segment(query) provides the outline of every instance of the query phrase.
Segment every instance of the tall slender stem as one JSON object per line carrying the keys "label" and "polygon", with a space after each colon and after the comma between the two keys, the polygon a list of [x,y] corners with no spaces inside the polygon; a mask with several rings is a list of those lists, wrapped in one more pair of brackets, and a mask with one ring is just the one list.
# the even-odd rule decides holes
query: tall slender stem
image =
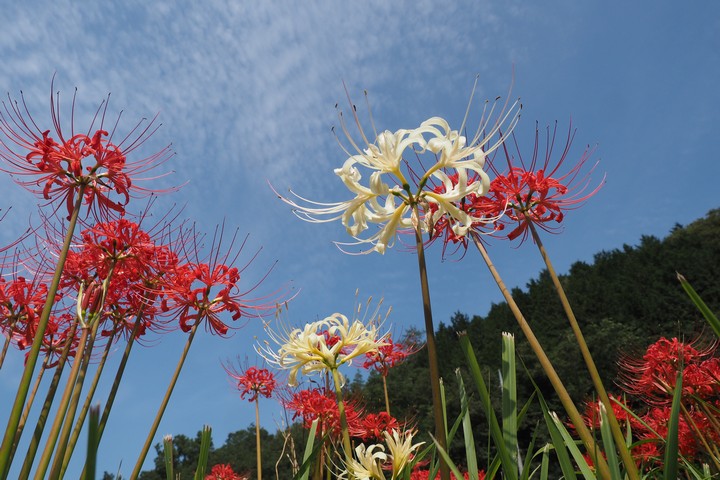
{"label": "tall slender stem", "polygon": [[[422,296],[425,325],[431,388],[433,403],[433,411],[435,431],[435,438],[441,448],[447,451],[447,444],[441,396],[439,370],[430,297],[422,234],[419,223],[419,215],[417,203],[412,203],[412,214],[416,224],[414,228]],[[450,472],[448,464],[440,457],[440,472],[442,480],[450,480]]]}
{"label": "tall slender stem", "polygon": [[[35,475],[35,480],[43,480],[48,469],[64,423],[67,419],[71,409],[69,407],[73,398],[73,392],[82,387],[82,373],[85,369],[84,365],[86,349],[92,348],[92,338],[93,330],[91,326],[83,326],[74,361],[52,425]],[[69,421],[71,422],[74,417],[74,410],[72,416]]]}
{"label": "tall slender stem", "polygon": [[94,343],[99,325],[99,321],[96,319],[90,328],[90,333],[87,340],[87,345],[82,360],[82,364],[74,386],[71,399],[63,419],[61,434],[58,438],[57,446],[51,468],[49,478],[53,480],[60,478],[60,473],[62,462],[68,445],[68,441],[72,431],[74,421],[87,372],[93,352]]}
{"label": "tall slender stem", "polygon": [[[78,323],[79,322],[73,321],[67,335],[66,341],[55,369],[50,385],[48,387],[45,399],[40,413],[21,468],[19,478],[28,478],[36,455],[37,451],[57,390],[69,353],[73,346]],[[15,449],[19,442],[20,434],[23,432],[18,431],[18,436],[15,443]],[[11,462],[15,452],[14,448],[9,462]]]}
{"label": "tall slender stem", "polygon": [[573,332],[590,375],[596,391],[605,407],[607,416],[614,440],[617,447],[630,480],[639,480],[639,474],[634,460],[626,444],[625,438],[614,413],[613,405],[605,389],[594,361],[569,301],[534,224],[525,213],[527,223],[534,241],[538,248],[547,268]]}
{"label": "tall slender stem", "polygon": [[352,449],[350,441],[349,432],[342,391],[342,382],[337,368],[331,369],[331,371],[333,378],[335,395],[340,417],[340,423],[342,432],[345,457],[348,464],[350,464],[353,456]]}
{"label": "tall slender stem", "polygon": [[[99,449],[99,445],[113,405],[127,362],[141,324],[143,316],[142,315],[143,308],[141,307],[130,335],[116,372],[115,377],[103,409],[102,415],[99,422],[96,437],[97,444],[94,448]],[[83,467],[83,472],[81,476],[84,476],[87,467]]]}
{"label": "tall slender stem", "polygon": [[384,396],[386,409],[386,413],[390,416],[390,407],[388,391],[387,383],[387,379],[386,375],[382,375],[384,392]]}
{"label": "tall slender stem", "polygon": [[0,369],[1,369],[9,347],[12,337],[12,332],[17,322],[17,318],[14,318],[11,322],[6,328],[7,336],[4,343],[3,348],[1,353],[0,351]]}
{"label": "tall slender stem", "polygon": [[471,235],[474,243],[482,256],[508,305],[516,319],[521,329],[557,394],[581,439],[587,451],[597,466],[602,478],[609,480],[611,478],[607,463],[603,457],[599,454],[599,450],[590,432],[586,426],[582,417],[538,340],[518,307],[491,260],[483,244],[475,235]]}
{"label": "tall slender stem", "polygon": [[79,187],[63,244],[60,251],[56,267],[42,312],[39,319],[33,343],[27,357],[25,366],[8,422],[0,450],[0,478],[6,478],[10,467],[9,459],[17,429],[37,362],[59,285],[66,258],[69,250],[80,211],[86,184]]}
{"label": "tall slender stem", "polygon": [[111,335],[107,338],[107,342],[87,393],[85,400],[75,423],[75,426],[68,440],[59,476],[62,478],[67,468],[75,448],[96,390],[108,356],[109,352],[112,348],[115,331],[113,331]]}
{"label": "tall slender stem", "polygon": [[15,441],[15,445],[18,444],[34,401],[36,395],[45,372],[49,361],[50,356],[46,356],[41,367],[31,392],[27,400],[16,435]]}
{"label": "tall slender stem", "polygon": [[257,471],[257,480],[262,480],[262,463],[260,429],[259,402],[259,396],[256,396],[255,403],[255,414],[256,420],[255,424],[256,428],[256,449]]}
{"label": "tall slender stem", "polygon": [[190,332],[184,348],[164,397],[162,401],[147,437],[130,478],[134,479],[138,478],[144,462],[167,406],[171,395],[176,384],[199,325],[201,321],[197,321],[193,326]]}

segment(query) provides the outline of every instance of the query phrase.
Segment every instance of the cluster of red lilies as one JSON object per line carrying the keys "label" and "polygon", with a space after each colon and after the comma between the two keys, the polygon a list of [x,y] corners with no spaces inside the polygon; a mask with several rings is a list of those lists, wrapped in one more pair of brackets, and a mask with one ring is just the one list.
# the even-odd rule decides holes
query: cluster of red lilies
{"label": "cluster of red lilies", "polygon": [[[26,426],[33,426],[27,415],[36,398],[37,387],[29,389],[36,372],[35,386],[45,373],[55,376],[43,401],[43,412],[36,421],[34,437],[22,461],[21,478],[35,468],[37,476],[62,477],[91,403],[110,348],[119,345],[125,351],[103,411],[100,432],[104,428],[132,346],[150,333],[187,332],[189,346],[199,326],[208,332],[224,336],[239,317],[257,317],[273,312],[278,301],[284,300],[278,291],[265,295],[254,295],[263,279],[248,284],[243,275],[255,256],[243,265],[237,265],[245,242],[220,227],[208,238],[176,213],[156,214],[156,194],[177,190],[146,187],[143,182],[159,178],[148,174],[175,155],[168,147],[146,156],[136,155],[158,127],[156,120],[142,120],[122,134],[119,120],[109,123],[108,98],[101,103],[85,130],[77,131],[79,121],[60,116],[60,98],[51,93],[49,127],[32,116],[23,98],[17,101],[8,96],[0,111],[0,169],[40,199],[38,224],[2,251],[0,285],[0,331],[5,340],[0,360],[1,366],[11,347],[25,352],[25,368],[0,448],[0,478],[4,478],[12,465]],[[40,437],[48,425],[49,431],[40,461],[36,460]],[[133,210],[136,200],[151,197],[141,208]],[[58,385],[64,371],[67,375],[67,384]],[[139,468],[147,452],[145,448],[138,461]],[[75,97],[70,108],[75,116]],[[177,366],[178,373],[188,349]],[[177,374],[167,390],[171,393]],[[159,408],[159,421],[166,402]],[[54,421],[47,413],[56,411]]]}

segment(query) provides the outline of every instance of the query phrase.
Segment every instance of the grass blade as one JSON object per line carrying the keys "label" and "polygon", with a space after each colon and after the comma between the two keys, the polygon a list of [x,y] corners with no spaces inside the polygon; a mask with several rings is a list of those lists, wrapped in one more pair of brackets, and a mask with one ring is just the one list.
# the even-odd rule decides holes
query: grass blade
{"label": "grass blade", "polygon": [[491,403],[490,395],[482,375],[481,370],[466,333],[461,333],[459,336],[460,344],[466,358],[469,371],[478,389],[482,406],[490,427],[491,436],[500,457],[505,477],[510,480],[517,480],[517,463],[513,461],[505,445],[503,438],[503,434]]}
{"label": "grass blade", "polygon": [[550,415],[557,429],[560,433],[564,441],[564,445],[573,457],[583,476],[587,480],[594,480],[597,478],[587,463],[576,443],[566,428],[554,412],[550,414]]}
{"label": "grass blade", "polygon": [[447,453],[440,445],[435,438],[431,434],[431,437],[436,446],[436,450],[439,454],[442,457],[449,467],[454,476],[459,479],[464,478],[457,467],[452,461]]}
{"label": "grass blade", "polygon": [[318,419],[314,419],[312,423],[308,435],[308,441],[307,441],[303,457],[303,462],[298,472],[293,478],[296,480],[308,480],[310,472],[310,467],[314,458],[321,447],[325,437],[319,442],[317,446],[314,445],[318,423]]}
{"label": "grass blade", "polygon": [[608,463],[612,477],[619,479],[623,478],[620,471],[619,461],[615,444],[607,417],[605,406],[602,402],[599,402],[600,414],[600,422],[601,436]]}
{"label": "grass blade", "polygon": [[704,316],[717,336],[720,337],[720,321],[704,302],[683,275],[677,273],[677,277],[686,293]]}
{"label": "grass blade", "polygon": [[163,439],[164,457],[166,473],[166,480],[174,480],[174,473],[173,450],[173,439],[171,435],[165,435]]}
{"label": "grass blade", "polygon": [[557,457],[565,479],[568,480],[575,480],[576,478],[575,470],[566,447],[565,446],[565,442],[551,415],[542,395],[538,391],[538,397],[541,407],[552,442]]}
{"label": "grass blade", "polygon": [[676,381],[671,410],[665,447],[665,452],[664,463],[665,469],[663,478],[666,480],[676,480],[678,472],[678,430],[680,410],[680,405],[682,394],[682,368],[679,368],[676,377]]}
{"label": "grass blade", "polygon": [[461,409],[465,412],[462,416],[462,422],[467,465],[467,469],[470,480],[479,480],[478,471],[477,458],[468,405],[468,401],[466,392],[460,369],[456,369],[456,374],[458,381],[461,405]]}
{"label": "grass blade", "polygon": [[200,453],[198,461],[198,465],[194,476],[195,480],[204,480],[207,468],[209,453],[212,444],[211,435],[212,430],[210,426],[206,425],[202,428],[201,438]]}
{"label": "grass blade", "polygon": [[504,444],[512,460],[517,466],[518,462],[517,419],[517,399],[514,337],[511,333],[503,332],[502,337],[502,365],[501,369],[502,387],[501,397],[502,399],[502,428]]}
{"label": "grass blade", "polygon": [[99,405],[91,407],[90,406],[88,424],[88,443],[86,465],[84,478],[87,480],[94,480],[96,473],[96,464],[98,444]]}

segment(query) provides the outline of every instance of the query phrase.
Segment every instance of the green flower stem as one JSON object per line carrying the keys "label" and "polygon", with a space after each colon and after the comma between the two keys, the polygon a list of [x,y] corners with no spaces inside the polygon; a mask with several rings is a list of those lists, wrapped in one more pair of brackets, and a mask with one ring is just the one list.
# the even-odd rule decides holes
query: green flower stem
{"label": "green flower stem", "polygon": [[[130,353],[133,346],[142,321],[142,311],[142,307],[137,317],[131,333],[116,372],[115,378],[112,385],[101,416],[96,437],[98,444],[95,448],[98,448],[114,402],[128,359]],[[83,476],[85,471],[84,467]]]}
{"label": "green flower stem", "polygon": [[36,395],[48,364],[50,357],[46,356],[44,360],[32,389],[29,395],[17,430],[14,444],[17,446],[25,426]]}
{"label": "green flower stem", "polygon": [[526,220],[533,239],[538,248],[550,275],[572,329],[596,391],[605,407],[608,421],[614,441],[619,452],[626,470],[626,474],[630,480],[639,480],[639,474],[634,460],[626,443],[625,437],[614,413],[613,405],[605,389],[596,366],[565,292],[541,240],[534,224],[525,213]]}
{"label": "green flower stem", "polygon": [[17,322],[16,317],[7,327],[6,332],[8,332],[7,336],[4,343],[2,351],[0,354],[0,369],[1,369],[8,350],[9,346],[11,342],[12,335],[10,334],[13,330]]}
{"label": "green flower stem", "polygon": [[86,454],[88,468],[87,469],[87,476],[84,471],[80,479],[87,480],[93,480],[96,478],[97,450],[96,446],[98,443],[96,436],[97,436],[97,430],[99,415],[99,405],[91,407],[88,425],[88,439],[87,456]]}
{"label": "green flower stem", "polygon": [[41,456],[39,465],[35,475],[36,479],[40,480],[44,479],[58,438],[60,434],[61,428],[71,400],[74,387],[80,372],[83,358],[91,329],[90,327],[83,327],[82,331],[78,344],[74,361],[59,405],[52,425],[48,437],[45,447]]}
{"label": "green flower stem", "polygon": [[99,313],[94,320],[82,360],[81,368],[73,390],[71,401],[67,408],[56,450],[54,459],[52,465],[49,478],[53,480],[61,478],[61,469],[64,457],[67,450],[69,440],[73,427],[73,423],[77,410],[84,383],[90,363],[93,351],[94,342],[96,338],[99,325]]}
{"label": "green flower stem", "polygon": [[[50,471],[49,478],[54,480],[62,477],[63,464],[73,430],[73,423],[77,410],[84,383],[93,352],[94,343],[103,313],[105,300],[114,271],[117,260],[115,257],[102,284],[102,293],[99,304],[94,307],[92,312],[85,311],[84,321],[91,330],[85,348],[84,354],[76,354],[76,359],[82,357],[82,364],[72,392],[71,401],[66,409],[62,421],[62,429],[57,443],[57,447]],[[84,421],[85,411],[79,419],[81,428]],[[90,399],[95,392],[92,385],[89,393]],[[81,285],[81,296],[77,302],[83,302]],[[102,366],[98,366],[98,373],[102,372]],[[70,456],[74,447],[74,442],[70,449]],[[107,355],[107,350],[103,357],[103,361]]]}
{"label": "green flower stem", "polygon": [[30,350],[27,357],[24,369],[0,448],[0,478],[6,479],[10,466],[9,460],[15,437],[34,372],[55,299],[65,262],[76,226],[86,185],[80,185],[70,218],[66,234],[59,255],[56,267],[42,312],[38,321],[37,330]]}
{"label": "green flower stem", "polygon": [[388,391],[386,375],[382,375],[383,384],[384,392],[384,396],[386,409],[386,413],[390,416],[390,407]]}
{"label": "green flower stem", "polygon": [[256,449],[257,471],[257,480],[262,480],[262,463],[261,448],[260,427],[259,404],[259,394],[255,399],[256,435]]}
{"label": "green flower stem", "polygon": [[142,449],[130,478],[134,479],[138,478],[144,462],[165,411],[172,393],[176,384],[190,348],[200,323],[201,318],[193,326],[190,332],[184,348],[164,397],[157,413]]}
{"label": "green flower stem", "polygon": [[584,422],[582,417],[536,337],[534,333],[519,309],[492,262],[483,244],[475,235],[471,235],[473,241],[482,256],[508,305],[516,319],[523,333],[551,383],[571,420],[587,451],[597,466],[601,477],[608,480],[611,478],[607,463],[602,455],[598,455],[599,449]]}
{"label": "green flower stem", "polygon": [[50,357],[48,354],[44,359],[33,388],[28,398],[16,432],[14,443],[10,455],[10,462],[13,459],[18,446],[32,406],[34,402],[34,400],[47,367]]}
{"label": "green flower stem", "polygon": [[[425,325],[431,388],[433,403],[433,411],[435,431],[435,438],[438,444],[443,450],[447,451],[447,443],[440,389],[440,379],[436,345],[435,340],[433,320],[423,243],[417,203],[412,203],[412,213],[415,225],[415,233],[423,306]],[[440,458],[440,468],[441,480],[450,480],[450,470],[444,459]]]}
{"label": "green flower stem", "polygon": [[[78,322],[73,322],[67,335],[66,341],[60,356],[54,373],[47,391],[45,400],[37,420],[35,429],[24,459],[20,474],[20,478],[28,478],[31,470],[50,410],[52,406],[63,371],[70,351],[73,345]],[[11,463],[19,440],[19,436],[22,432],[19,431],[16,439],[15,446],[10,457]]]}
{"label": "green flower stem", "polygon": [[69,438],[60,471],[59,477],[63,478],[76,445],[79,437],[98,384],[106,362],[109,352],[112,347],[114,338],[116,331],[113,331],[111,335],[106,340],[107,342],[90,386],[83,405],[76,421],[75,426]]}
{"label": "green flower stem", "polygon": [[342,392],[342,382],[337,368],[333,368],[331,371],[333,378],[334,387],[340,418],[340,422],[343,439],[343,447],[347,464],[349,464],[353,457],[352,449],[350,441],[349,432]]}

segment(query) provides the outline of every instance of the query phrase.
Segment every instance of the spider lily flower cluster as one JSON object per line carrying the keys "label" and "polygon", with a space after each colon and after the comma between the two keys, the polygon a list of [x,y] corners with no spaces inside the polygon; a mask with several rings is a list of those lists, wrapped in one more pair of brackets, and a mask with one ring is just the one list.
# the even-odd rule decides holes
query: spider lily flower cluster
{"label": "spider lily flower cluster", "polygon": [[[707,344],[701,347],[697,342],[684,342],[676,338],[668,339],[663,337],[649,346],[641,357],[626,355],[619,362],[618,384],[623,392],[622,396],[613,397],[613,409],[624,430],[633,434],[632,454],[643,471],[663,468],[665,446],[670,424],[671,409],[678,371],[682,372],[681,411],[678,421],[678,452],[683,458],[696,464],[705,463],[720,467],[720,458],[716,446],[720,441],[720,413],[717,408],[720,401],[720,360],[716,353],[717,344]],[[599,429],[600,403],[595,401],[587,404],[585,419],[590,428]]]}
{"label": "spider lily flower cluster", "polygon": [[345,479],[392,480],[404,478],[405,474],[410,471],[414,454],[425,442],[413,443],[414,432],[410,431],[401,432],[397,430],[384,431],[384,444],[374,444],[367,446],[363,444],[356,447],[354,458],[345,465],[345,470],[339,477]]}
{"label": "spider lily flower cluster", "polygon": [[387,334],[380,333],[382,322],[371,321],[366,324],[359,319],[349,320],[344,314],[336,313],[321,320],[307,324],[302,328],[297,328],[283,332],[276,332],[268,328],[268,336],[280,348],[276,350],[269,342],[256,348],[259,354],[272,365],[289,371],[288,384],[293,387],[298,384],[297,378],[300,373],[307,375],[324,372],[336,372],[341,366],[350,364],[356,357],[362,357],[384,345]]}
{"label": "spider lily flower cluster", "polygon": [[236,383],[241,399],[246,399],[250,402],[254,402],[261,396],[266,398],[270,398],[277,385],[274,373],[265,368],[258,368],[253,366],[240,371],[236,370],[230,367],[226,368],[226,371],[229,375]]}
{"label": "spider lily flower cluster", "polygon": [[[248,288],[241,289],[241,276],[257,254],[244,266],[235,266],[245,242],[238,249],[233,235],[228,249],[222,247],[223,230],[218,229],[209,248],[203,243],[204,237],[172,214],[159,215],[157,224],[148,226],[153,199],[138,214],[129,209],[132,198],[176,189],[152,190],[140,187],[144,175],[174,156],[169,146],[145,157],[136,158],[137,151],[159,127],[155,119],[139,122],[122,134],[119,115],[116,122],[109,122],[108,98],[99,105],[86,130],[80,132],[73,95],[70,121],[60,116],[60,95],[50,94],[50,128],[41,128],[44,122],[32,117],[23,98],[18,102],[9,97],[0,110],[0,171],[11,174],[17,183],[39,197],[41,226],[35,226],[20,240],[13,243],[16,252],[0,260],[0,264],[11,276],[0,276],[0,332],[6,338],[0,358],[0,367],[11,346],[26,352],[26,363],[0,449],[0,478],[6,478],[28,421],[27,414],[35,400],[35,393],[46,371],[53,376],[42,409],[58,411],[51,425],[46,425],[47,414],[39,417],[19,475],[26,479],[34,467],[36,478],[63,478],[107,359],[114,345],[126,344],[104,408],[98,432],[101,437],[133,344],[147,337],[148,333],[189,332],[188,342],[156,421],[160,419],[197,327],[204,323],[208,331],[224,336],[230,328],[226,316],[235,321],[243,317],[259,317],[274,311],[280,292],[250,298],[267,276]],[[42,363],[35,388],[28,392],[39,359]],[[36,460],[41,436],[46,441],[40,460]],[[67,378],[62,395],[57,395],[60,378]],[[56,213],[65,204],[67,219]],[[91,385],[83,385],[85,378],[92,378]],[[82,406],[81,393],[87,396]]]}
{"label": "spider lily flower cluster", "polygon": [[[100,104],[86,133],[77,133],[72,122],[69,135],[63,131],[59,98],[51,94],[50,102],[53,129],[41,130],[30,114],[24,99],[19,102],[11,100],[10,95],[0,111],[0,131],[7,140],[0,140],[0,156],[7,166],[3,170],[13,175],[17,183],[51,203],[64,202],[70,216],[77,192],[84,194],[86,204],[101,218],[111,211],[123,214],[133,192],[150,193],[147,189],[139,188],[135,182],[143,179],[138,177],[168,160],[175,154],[167,147],[147,157],[137,160],[128,160],[128,155],[141,146],[159,128],[154,117],[150,122],[140,121],[123,137],[117,130],[118,122],[111,126],[104,125],[110,97]],[[75,95],[71,109],[75,110]]]}
{"label": "spider lily flower cluster", "polygon": [[204,480],[248,480],[249,477],[238,474],[233,470],[231,465],[227,464],[218,464],[211,467],[210,473],[205,476]]}
{"label": "spider lily flower cluster", "polygon": [[422,343],[418,344],[415,340],[415,334],[409,334],[402,341],[393,340],[389,334],[386,339],[385,344],[379,347],[374,351],[365,353],[365,361],[362,366],[364,369],[372,369],[378,372],[381,376],[386,377],[388,376],[390,369],[402,363],[409,357],[421,349],[423,345]]}
{"label": "spider lily flower cluster", "polygon": [[[513,133],[516,150],[513,154],[506,141],[489,162],[493,177],[485,195],[469,194],[454,205],[474,218],[482,219],[463,231],[457,228],[455,218],[446,214],[433,222],[434,229],[428,242],[443,241],[443,255],[450,244],[464,251],[468,243],[468,232],[480,238],[486,235],[514,240],[519,238],[521,243],[527,239],[531,224],[550,233],[558,232],[566,212],[580,207],[589,198],[597,193],[604,183],[604,178],[592,187],[591,176],[598,163],[588,168],[584,168],[594,151],[589,146],[569,168],[564,167],[570,153],[575,133],[571,126],[559,159],[553,157],[557,134],[557,124],[552,130],[548,127],[543,145],[539,128],[535,133],[535,144],[530,160],[526,162]],[[443,194],[448,188],[444,185],[437,185],[434,190]],[[450,176],[451,187],[460,182],[456,176]],[[504,171],[500,168],[504,164],[508,167]]]}
{"label": "spider lily flower cluster", "polygon": [[[459,129],[453,130],[445,119],[433,116],[415,128],[375,133],[373,142],[369,141],[353,106],[353,116],[361,141],[355,141],[341,113],[340,123],[350,148],[343,147],[348,156],[342,166],[334,171],[355,198],[335,203],[319,203],[300,196],[291,191],[294,198],[279,197],[292,207],[301,219],[316,223],[340,220],[355,242],[337,242],[338,247],[373,245],[360,253],[378,252],[382,254],[392,245],[399,231],[420,229],[425,232],[431,232],[435,223],[445,216],[452,218],[452,229],[458,235],[464,235],[474,223],[487,221],[483,218],[474,217],[470,211],[458,207],[458,203],[470,195],[486,195],[491,181],[484,169],[486,157],[502,144],[501,130],[512,131],[519,117],[520,104],[516,102],[509,106],[506,102],[495,117],[496,105],[483,109],[482,117],[472,137],[468,138],[464,134],[468,114]],[[379,230],[365,234],[372,224],[376,225]],[[363,171],[369,172],[367,184],[363,183]],[[425,221],[420,223],[420,214],[416,210],[421,210]]]}

